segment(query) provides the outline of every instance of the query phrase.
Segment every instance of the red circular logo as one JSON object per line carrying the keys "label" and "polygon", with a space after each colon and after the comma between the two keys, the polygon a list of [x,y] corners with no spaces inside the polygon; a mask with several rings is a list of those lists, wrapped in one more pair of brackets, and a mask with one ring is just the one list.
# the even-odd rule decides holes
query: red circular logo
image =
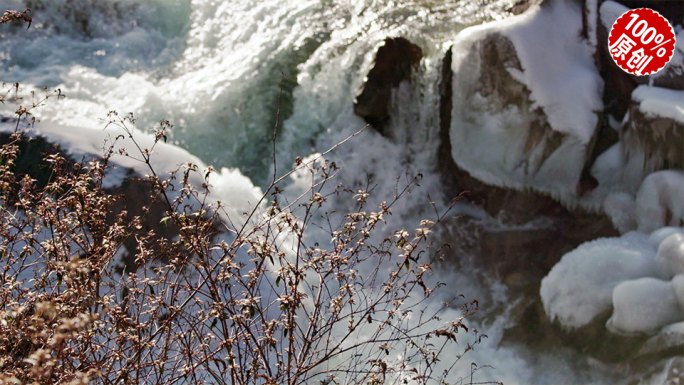
{"label": "red circular logo", "polygon": [[646,8],[640,8],[627,11],[616,20],[611,29],[608,41],[609,51],[616,64],[628,73],[640,76],[653,74],[661,70],[672,58],[675,47],[675,36],[673,28],[667,20],[656,11]]}

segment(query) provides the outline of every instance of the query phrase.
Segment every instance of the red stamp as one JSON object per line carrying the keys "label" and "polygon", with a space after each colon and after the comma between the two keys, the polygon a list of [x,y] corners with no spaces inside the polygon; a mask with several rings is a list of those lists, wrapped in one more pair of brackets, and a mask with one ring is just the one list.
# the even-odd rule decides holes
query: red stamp
{"label": "red stamp", "polygon": [[652,74],[658,72],[671,60],[675,47],[675,36],[673,28],[667,20],[656,11],[646,8],[640,8],[628,11],[621,15],[612,26],[608,39],[609,51],[616,64],[628,73],[639,76]]}

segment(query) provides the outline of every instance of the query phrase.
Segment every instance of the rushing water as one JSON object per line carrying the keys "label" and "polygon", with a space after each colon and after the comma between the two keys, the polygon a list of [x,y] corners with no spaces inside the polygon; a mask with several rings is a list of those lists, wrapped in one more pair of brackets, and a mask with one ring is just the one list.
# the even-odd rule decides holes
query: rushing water
{"label": "rushing water", "polygon": [[[266,185],[272,172],[271,138],[279,100],[282,124],[277,138],[278,164],[288,170],[295,157],[322,151],[363,127],[365,123],[352,113],[352,100],[369,69],[375,50],[387,36],[403,36],[422,47],[425,55],[414,84],[404,86],[396,97],[391,140],[367,130],[331,155],[345,169],[340,177],[345,184],[361,183],[368,172],[376,176],[378,194],[392,194],[397,175],[423,173],[422,191],[412,195],[397,209],[406,228],[412,228],[431,209],[425,193],[437,200],[442,199],[439,178],[435,172],[438,137],[438,88],[441,59],[457,32],[465,27],[504,17],[511,2],[501,0],[441,1],[432,0],[386,1],[319,0],[315,1],[240,1],[176,0],[116,1],[78,0],[0,1],[2,9],[33,8],[34,24],[29,30],[19,26],[3,27],[0,39],[1,81],[60,88],[67,98],[36,110],[41,120],[101,130],[107,110],[136,113],[139,127],[151,127],[163,117],[175,124],[172,140],[214,167],[236,167],[258,185]],[[468,360],[493,367],[479,372],[476,381],[493,380],[509,383],[574,383],[611,382],[606,368],[567,348],[541,352],[528,347],[501,343],[502,330],[509,325],[505,290],[498,284],[486,285],[473,279],[472,274],[454,272],[449,281],[452,289],[473,298],[488,297],[490,307],[504,310],[499,314],[490,314],[478,327],[491,337],[476,348]],[[468,364],[456,369],[464,376],[471,370]],[[462,205],[459,210],[475,211]]]}

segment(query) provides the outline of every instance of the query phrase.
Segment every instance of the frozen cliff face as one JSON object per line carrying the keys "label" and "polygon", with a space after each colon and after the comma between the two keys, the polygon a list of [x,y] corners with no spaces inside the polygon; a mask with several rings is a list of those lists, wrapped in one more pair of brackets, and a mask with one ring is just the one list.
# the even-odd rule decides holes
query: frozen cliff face
{"label": "frozen cliff face", "polygon": [[453,158],[457,165],[484,182],[494,185],[519,189],[532,188],[566,201],[574,200],[581,173],[591,148],[602,105],[600,97],[603,83],[593,63],[592,50],[588,42],[579,37],[582,26],[582,9],[578,3],[555,2],[535,7],[523,14],[501,21],[467,29],[460,33],[454,44],[453,64],[453,105],[450,138]]}

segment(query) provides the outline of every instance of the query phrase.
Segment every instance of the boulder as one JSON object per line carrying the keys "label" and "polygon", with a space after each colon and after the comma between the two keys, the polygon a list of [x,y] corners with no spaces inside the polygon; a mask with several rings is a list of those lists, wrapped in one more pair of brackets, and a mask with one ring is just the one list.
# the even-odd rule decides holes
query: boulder
{"label": "boulder", "polygon": [[[466,190],[465,200],[480,206],[491,216],[497,218],[506,225],[513,225],[518,229],[481,229],[473,251],[480,258],[476,263],[486,267],[510,286],[515,286],[524,291],[536,292],[541,280],[562,255],[584,242],[598,237],[619,235],[606,215],[592,213],[577,207],[568,208],[548,194],[529,188],[513,188],[473,174],[457,164],[458,157],[452,156],[454,147],[460,147],[465,138],[452,136],[459,131],[453,129],[452,114],[461,114],[462,103],[469,103],[470,98],[484,100],[478,112],[486,118],[489,111],[496,115],[500,111],[515,110],[523,117],[517,126],[503,127],[523,138],[516,144],[502,138],[499,146],[511,146],[510,153],[521,147],[520,163],[527,155],[540,163],[562,147],[568,136],[553,129],[543,108],[539,107],[531,97],[531,91],[515,72],[523,70],[516,48],[510,38],[498,33],[490,33],[472,43],[464,52],[462,45],[451,47],[447,50],[442,63],[440,90],[440,144],[438,150],[438,164],[447,196],[454,197]],[[454,60],[467,63],[460,66],[462,72],[454,74]],[[465,131],[464,136],[476,135]]]}
{"label": "boulder", "polygon": [[[594,65],[590,43],[577,37],[582,28],[582,6],[574,3],[549,2],[532,8],[524,14],[506,20],[464,30],[458,35],[453,48],[453,96],[449,136],[452,157],[457,166],[479,180],[491,185],[520,190],[530,189],[553,197],[570,206],[577,204],[598,185],[584,169],[597,141],[597,130],[601,125],[601,81]],[[548,38],[540,45],[535,37],[542,33]]]}
{"label": "boulder", "polygon": [[620,135],[620,141],[622,145],[623,156],[626,166],[623,177],[627,184],[638,186],[643,179],[649,174],[661,170],[684,168],[684,148],[682,144],[684,140],[684,112],[681,108],[684,100],[684,91],[669,90],[664,88],[646,86],[642,85],[633,91],[628,110],[629,114],[624,123]]}
{"label": "boulder", "polygon": [[384,44],[377,51],[372,68],[367,75],[367,79],[357,93],[354,103],[354,113],[362,118],[384,135],[387,135],[385,128],[390,118],[389,109],[393,90],[397,88],[401,82],[410,80],[413,72],[418,66],[423,56],[421,48],[402,37],[384,39]]}

